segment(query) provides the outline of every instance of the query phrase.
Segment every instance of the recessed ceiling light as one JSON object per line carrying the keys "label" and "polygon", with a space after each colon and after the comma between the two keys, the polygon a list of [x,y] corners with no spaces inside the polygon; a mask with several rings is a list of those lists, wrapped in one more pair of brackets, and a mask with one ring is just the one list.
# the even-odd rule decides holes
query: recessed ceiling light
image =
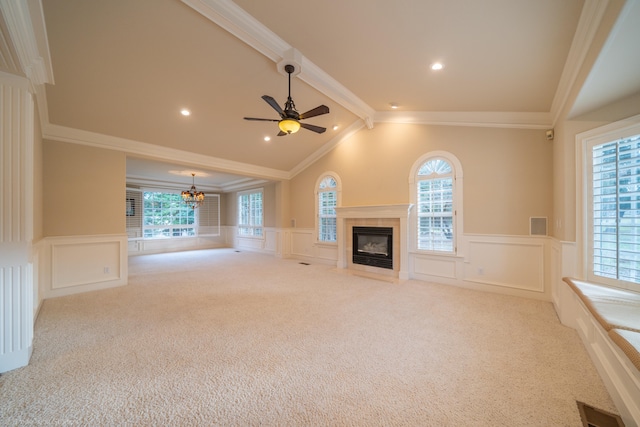
{"label": "recessed ceiling light", "polygon": [[189,110],[185,108],[184,108],[182,109],[181,109],[180,113],[184,116],[190,116],[191,114],[190,110]]}
{"label": "recessed ceiling light", "polygon": [[334,125],[332,128],[334,131],[338,129],[340,127],[338,125]]}
{"label": "recessed ceiling light", "polygon": [[269,141],[272,139],[268,136],[265,136],[264,139],[264,141],[268,142]]}
{"label": "recessed ceiling light", "polygon": [[438,62],[431,64],[431,69],[435,71],[443,69],[443,64],[439,62]]}
{"label": "recessed ceiling light", "polygon": [[395,103],[391,103],[390,105],[392,109],[398,109],[398,105]]}

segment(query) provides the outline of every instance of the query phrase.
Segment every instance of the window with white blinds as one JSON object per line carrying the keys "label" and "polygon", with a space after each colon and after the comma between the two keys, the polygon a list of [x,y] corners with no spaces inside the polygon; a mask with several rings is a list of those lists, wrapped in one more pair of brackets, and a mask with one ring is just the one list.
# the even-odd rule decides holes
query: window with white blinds
{"label": "window with white blinds", "polygon": [[317,190],[318,240],[324,242],[337,242],[336,220],[337,192],[337,180],[332,176],[325,176],[321,181]]}
{"label": "window with white blinds", "polygon": [[196,209],[198,228],[198,235],[220,236],[220,195],[216,194],[206,194],[205,198],[200,207]]}
{"label": "window with white blinds", "polygon": [[417,249],[422,250],[446,252],[454,252],[455,248],[454,238],[455,234],[454,225],[454,174],[451,164],[445,160],[440,158],[426,160],[418,170],[416,179],[417,213]]}
{"label": "window with white blinds", "polygon": [[129,238],[138,238],[142,237],[142,193],[140,190],[128,189],[126,191],[126,208],[125,212],[126,218],[126,230]]}
{"label": "window with white blinds", "polygon": [[251,237],[263,237],[263,189],[257,189],[238,193],[238,233],[240,236]]}
{"label": "window with white blinds", "polygon": [[636,283],[640,283],[640,135],[592,146],[591,219],[591,270],[593,274],[606,278]]}
{"label": "window with white blinds", "polygon": [[186,237],[193,237],[199,235],[220,236],[220,194],[207,194],[201,206],[194,210],[184,203],[179,193],[160,191],[145,191],[134,189],[126,189],[126,230],[129,238],[144,238],[148,239]]}

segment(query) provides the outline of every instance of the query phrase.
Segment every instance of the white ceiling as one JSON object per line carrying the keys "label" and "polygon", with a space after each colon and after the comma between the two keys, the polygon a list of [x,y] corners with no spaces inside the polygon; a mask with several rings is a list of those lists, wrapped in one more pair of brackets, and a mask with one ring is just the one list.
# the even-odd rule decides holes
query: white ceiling
{"label": "white ceiling", "polygon": [[[276,0],[258,2],[251,0],[41,0],[47,37],[35,37],[48,43],[54,82],[38,93],[47,138],[127,151],[129,183],[164,185],[190,183],[190,172],[197,172],[196,183],[213,191],[228,191],[257,182],[289,178],[351,134],[386,121],[545,129],[554,125],[608,2],[597,0],[327,0],[320,2]],[[640,22],[639,0],[628,0],[572,110],[574,116],[640,91]],[[281,70],[284,63],[295,63],[301,72],[292,80],[292,96],[300,113],[324,103],[331,112],[306,121],[329,129],[321,135],[303,129],[293,135],[277,137],[277,123],[244,121],[243,116],[277,118],[277,113],[259,97],[267,93],[283,105],[287,94],[287,77]],[[20,58],[6,41],[12,35],[0,19],[0,70],[18,74],[15,64]],[[434,61],[444,62],[444,69],[436,72],[429,68]],[[19,15],[9,10],[11,2],[1,4],[3,15]],[[28,0],[31,13],[36,15],[38,0]],[[190,108],[192,115],[185,118],[178,113],[181,108]],[[392,111],[389,104],[398,103],[398,110]],[[183,171],[184,177],[170,172]]]}

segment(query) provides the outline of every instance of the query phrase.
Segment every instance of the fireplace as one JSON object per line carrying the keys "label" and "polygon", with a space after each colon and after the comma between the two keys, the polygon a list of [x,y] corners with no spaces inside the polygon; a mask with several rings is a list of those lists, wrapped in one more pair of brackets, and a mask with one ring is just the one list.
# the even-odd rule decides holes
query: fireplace
{"label": "fireplace", "polygon": [[393,227],[367,227],[353,226],[353,256],[352,263],[389,269],[393,269]]}

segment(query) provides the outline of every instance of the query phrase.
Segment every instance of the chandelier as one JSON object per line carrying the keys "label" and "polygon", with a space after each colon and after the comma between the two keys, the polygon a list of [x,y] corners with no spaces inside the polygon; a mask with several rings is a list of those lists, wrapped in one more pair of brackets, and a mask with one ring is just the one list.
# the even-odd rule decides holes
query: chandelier
{"label": "chandelier", "polygon": [[203,192],[196,191],[195,182],[195,173],[192,173],[192,177],[193,181],[191,188],[187,192],[186,190],[181,192],[181,196],[184,202],[190,207],[194,209],[200,206],[203,202],[205,196]]}

